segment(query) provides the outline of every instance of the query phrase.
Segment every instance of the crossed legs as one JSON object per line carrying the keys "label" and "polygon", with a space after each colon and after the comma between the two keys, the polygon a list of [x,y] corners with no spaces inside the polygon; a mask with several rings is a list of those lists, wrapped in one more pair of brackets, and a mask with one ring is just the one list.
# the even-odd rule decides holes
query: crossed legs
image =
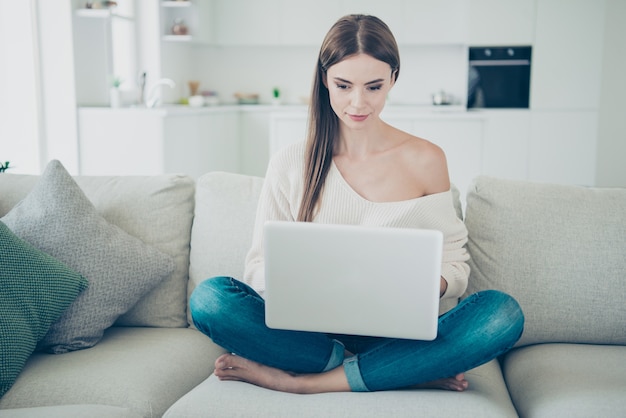
{"label": "crossed legs", "polygon": [[196,327],[231,353],[220,356],[215,363],[215,374],[219,379],[243,381],[274,390],[296,393],[312,393],[342,391],[384,390],[408,387],[433,388],[462,391],[469,387],[464,372],[496,357],[509,349],[522,334],[523,316],[518,304],[510,297],[500,292],[490,291],[477,293],[464,300],[459,306],[441,317],[439,321],[439,335],[435,341],[418,341],[394,339],[376,339],[355,356],[343,350],[343,344],[325,334],[267,329],[264,322],[264,303],[262,298],[246,285],[231,278],[219,277],[202,282],[194,292],[190,301],[192,316]]}

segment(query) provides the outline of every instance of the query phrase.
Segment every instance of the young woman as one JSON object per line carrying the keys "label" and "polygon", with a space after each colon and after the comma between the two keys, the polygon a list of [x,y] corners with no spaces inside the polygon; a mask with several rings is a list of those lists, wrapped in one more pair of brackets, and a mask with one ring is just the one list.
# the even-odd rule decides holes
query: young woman
{"label": "young woman", "polygon": [[330,29],[321,47],[313,85],[307,141],[286,148],[271,159],[259,203],[252,246],[246,259],[245,283],[226,277],[216,277],[205,281],[196,288],[189,302],[195,326],[232,354],[224,354],[215,362],[215,375],[222,380],[238,380],[281,391],[297,393],[313,393],[337,391],[374,391],[408,387],[430,387],[461,391],[469,387],[463,372],[492,360],[512,347],[522,334],[524,318],[518,304],[509,296],[497,291],[485,291],[470,296],[439,318],[438,335],[434,341],[423,341],[278,330],[265,327],[262,228],[266,220],[280,220],[440,229],[444,234],[444,252],[440,290],[441,299],[456,299],[465,292],[469,271],[466,249],[467,230],[454,211],[445,155],[436,145],[390,126],[379,118],[388,93],[398,78],[400,67],[398,48],[389,27],[375,16],[351,15],[342,18]]}

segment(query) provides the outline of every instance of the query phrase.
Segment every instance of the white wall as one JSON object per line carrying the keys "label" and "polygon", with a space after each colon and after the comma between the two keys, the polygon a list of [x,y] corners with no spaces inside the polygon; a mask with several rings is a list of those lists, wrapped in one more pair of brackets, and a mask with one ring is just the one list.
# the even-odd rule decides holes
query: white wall
{"label": "white wall", "polygon": [[0,109],[0,160],[9,161],[16,168],[10,172],[39,174],[50,159],[59,159],[71,173],[78,173],[78,147],[76,123],[76,104],[74,84],[71,9],[69,0],[59,1],[38,0],[24,1],[0,0]]}
{"label": "white wall", "polygon": [[70,0],[59,1],[39,0],[34,0],[37,6],[37,14],[40,75],[41,73],[41,97],[43,105],[43,130],[42,134],[46,144],[46,154],[41,163],[46,164],[49,160],[58,159],[71,174],[79,174],[75,81],[73,54],[72,9]]}
{"label": "white wall", "polygon": [[605,41],[604,46],[602,81],[600,102],[597,159],[596,185],[604,187],[626,187],[626,0],[606,0],[606,19],[604,37]]}
{"label": "white wall", "polygon": [[31,1],[24,1],[0,0],[0,162],[10,161],[11,173],[37,173],[40,168],[41,153],[44,151],[39,143],[37,98],[35,66],[35,56],[32,51],[34,41],[31,17]]}

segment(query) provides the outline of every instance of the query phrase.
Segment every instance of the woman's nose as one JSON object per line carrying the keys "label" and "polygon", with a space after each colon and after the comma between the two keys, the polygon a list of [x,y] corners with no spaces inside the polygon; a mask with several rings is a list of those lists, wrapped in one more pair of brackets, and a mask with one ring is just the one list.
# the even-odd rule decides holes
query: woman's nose
{"label": "woman's nose", "polygon": [[358,108],[363,104],[364,99],[363,92],[359,89],[354,89],[352,94],[351,103],[353,107]]}

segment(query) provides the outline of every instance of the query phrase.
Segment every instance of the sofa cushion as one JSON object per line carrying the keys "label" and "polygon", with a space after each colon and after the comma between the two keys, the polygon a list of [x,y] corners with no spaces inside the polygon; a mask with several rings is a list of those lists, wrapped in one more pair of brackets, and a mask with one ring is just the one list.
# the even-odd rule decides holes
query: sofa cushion
{"label": "sofa cushion", "polygon": [[88,285],[87,280],[79,274],[51,256],[36,249],[12,233],[4,223],[0,223],[0,398],[11,387],[29,357],[35,349],[38,341],[45,336],[50,326]]}
{"label": "sofa cushion", "polygon": [[57,406],[53,406],[29,408],[25,408],[6,410],[0,410],[0,418],[83,418],[87,417],[92,418],[140,418],[143,416],[133,412],[126,408],[115,407],[104,405],[61,405]]}
{"label": "sofa cushion", "polygon": [[471,411],[470,415],[483,418],[492,417],[518,417],[509,396],[497,361],[493,361],[466,373],[470,388],[462,393],[439,390],[403,390],[376,392],[326,393],[310,395],[291,394],[264,389],[247,383],[230,381],[220,381],[213,375],[182,398],[167,411],[163,418],[240,417],[336,417],[340,418],[357,417],[442,417],[465,416]]}
{"label": "sofa cushion", "polygon": [[104,330],[112,325],[119,315],[129,310],[137,300],[173,271],[173,261],[170,257],[121,230],[101,217],[72,178],[58,161],[51,161],[33,190],[2,219],[13,232],[39,249],[57,258],[86,277],[90,285],[50,328],[39,344],[44,349],[57,353],[91,347],[99,341]]}
{"label": "sofa cushion", "polygon": [[0,401],[0,410],[54,405],[97,404],[125,408],[142,417],[160,417],[177,400],[207,378],[211,372],[214,361],[223,351],[197,330],[181,328],[113,327],[106,331],[100,343],[90,349],[70,352],[62,355],[56,355],[38,352],[31,356],[12,388]]}
{"label": "sofa cushion", "polygon": [[[175,269],[169,276],[139,300],[130,311],[118,318],[115,324],[128,326],[183,327],[188,326],[186,314],[188,267],[189,267],[189,240],[193,218],[195,185],[193,179],[187,176],[168,174],[156,176],[76,176],[75,180],[95,207],[100,215],[129,234],[171,256],[175,262]],[[38,180],[39,176],[11,174],[5,173],[0,176],[0,216],[2,216],[29,193]]]}
{"label": "sofa cushion", "polygon": [[116,324],[125,326],[188,327],[186,315],[190,236],[193,222],[195,186],[194,180],[188,176],[172,174],[157,176],[134,176],[96,177],[80,176],[76,180],[103,217],[125,231],[173,258],[175,263],[174,271],[160,284],[143,297],[130,311],[119,318]]}
{"label": "sofa cushion", "polygon": [[[197,284],[208,278],[218,276],[230,276],[242,280],[245,266],[245,257],[251,245],[257,205],[263,182],[263,178],[222,172],[211,172],[199,178],[196,185],[196,204],[194,222],[191,239],[188,295],[192,292]],[[188,322],[192,324],[191,317]]]}
{"label": "sofa cushion", "polygon": [[545,344],[516,349],[507,354],[503,361],[503,370],[509,391],[520,416],[537,418],[568,417],[623,417],[626,411],[626,347],[574,344]]}
{"label": "sofa cushion", "polygon": [[469,230],[470,274],[468,293],[486,289],[497,289],[508,293],[519,301],[526,317],[525,331],[517,345],[551,342],[626,344],[626,292],[622,291],[626,266],[626,223],[623,218],[626,205],[626,189],[605,189],[536,183],[478,177],[467,195],[466,224]]}

